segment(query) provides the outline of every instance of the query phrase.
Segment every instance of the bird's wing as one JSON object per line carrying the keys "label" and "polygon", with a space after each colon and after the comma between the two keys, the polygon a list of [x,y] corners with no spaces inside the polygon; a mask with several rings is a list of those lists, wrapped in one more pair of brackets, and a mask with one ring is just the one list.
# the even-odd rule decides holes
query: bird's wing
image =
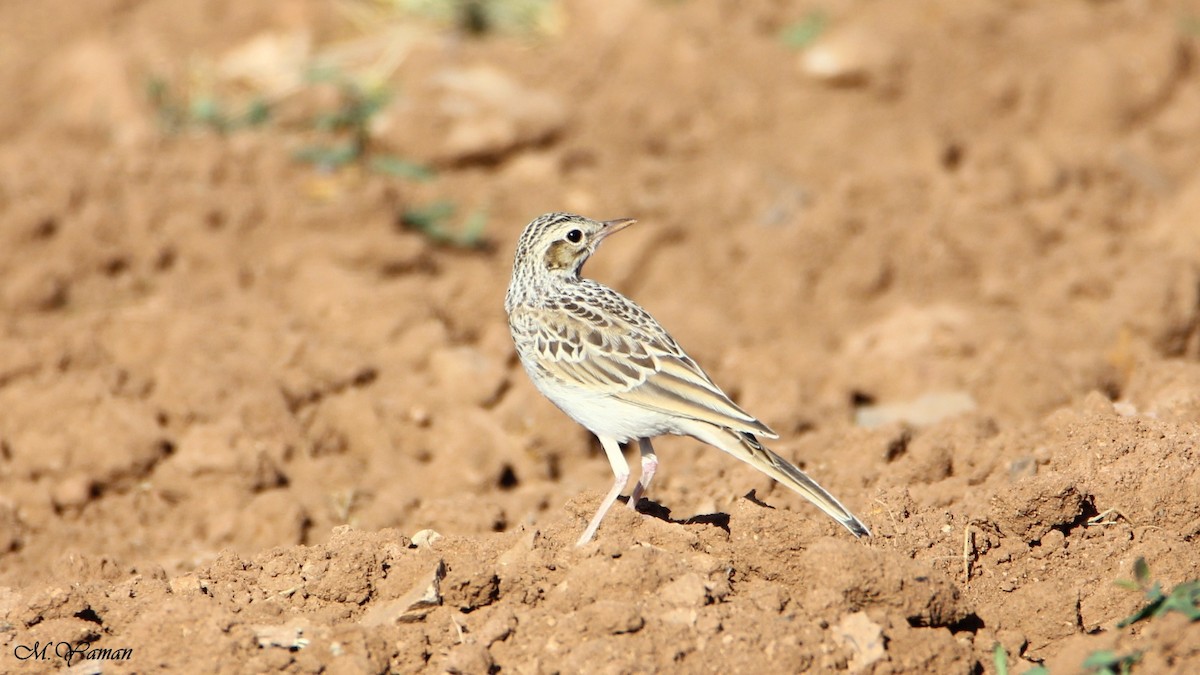
{"label": "bird's wing", "polygon": [[774,438],[778,436],[772,430],[736,405],[728,397],[647,312],[613,291],[597,285],[604,293],[552,303],[542,308],[520,308],[510,318],[514,336],[524,356],[532,356],[543,374],[565,385],[584,387],[593,392],[606,394],[624,402],[668,415],[684,417],[739,431]]}

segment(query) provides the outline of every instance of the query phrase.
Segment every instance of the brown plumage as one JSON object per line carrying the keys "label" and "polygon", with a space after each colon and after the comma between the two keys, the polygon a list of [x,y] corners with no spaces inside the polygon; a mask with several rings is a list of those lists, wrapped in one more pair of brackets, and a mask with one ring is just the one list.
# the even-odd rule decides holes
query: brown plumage
{"label": "brown plumage", "polygon": [[869,536],[867,528],[836,499],[796,467],[762,445],[758,437],[777,438],[776,433],[735,404],[647,311],[612,289],[580,276],[580,269],[604,238],[634,222],[629,219],[600,222],[572,214],[552,213],[531,222],[520,239],[506,301],[510,330],[521,361],[536,387],[558,407],[597,436],[613,468],[615,481],[578,543],[588,542],[628,480],[629,469],[618,444],[637,439],[642,456],[642,475],[629,503],[633,507],[649,484],[658,464],[649,439],[666,433],[692,436],[731,454],[799,493],[857,536]]}

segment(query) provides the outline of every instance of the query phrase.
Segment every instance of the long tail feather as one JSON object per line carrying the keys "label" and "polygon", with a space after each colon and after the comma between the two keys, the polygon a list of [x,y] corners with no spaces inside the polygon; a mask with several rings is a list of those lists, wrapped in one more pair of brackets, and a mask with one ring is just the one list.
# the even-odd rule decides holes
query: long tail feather
{"label": "long tail feather", "polygon": [[745,462],[801,495],[857,537],[872,536],[867,527],[831,494],[796,466],[764,446],[752,434],[709,427],[701,434],[694,434],[699,438],[719,448]]}

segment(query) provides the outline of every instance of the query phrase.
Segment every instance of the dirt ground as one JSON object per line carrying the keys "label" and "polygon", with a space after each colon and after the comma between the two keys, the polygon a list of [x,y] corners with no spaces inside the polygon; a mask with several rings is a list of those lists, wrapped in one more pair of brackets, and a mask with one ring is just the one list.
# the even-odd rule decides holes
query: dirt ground
{"label": "dirt ground", "polygon": [[[36,0],[0,2],[0,424],[0,672],[120,672],[991,672],[997,642],[1016,673],[1043,662],[1053,674],[1077,672],[1094,652],[1141,656],[1133,672],[1200,672],[1200,625],[1177,613],[1122,629],[1115,624],[1144,604],[1141,594],[1117,586],[1140,556],[1167,589],[1200,574],[1200,4],[1151,0],[1041,3],[925,0],[904,3],[632,0],[547,2],[532,25],[489,24],[481,37],[441,18],[362,1],[96,0],[49,12]],[[641,514],[615,508],[591,545],[572,547],[612,476],[596,442],[534,391],[514,357],[502,307],[514,243],[528,220],[552,209],[640,219],[589,262],[587,273],[637,299],[748,410],[782,433],[774,448],[809,471],[869,524],[875,537],[858,542],[797,496],[733,459],[687,438],[659,442],[660,471]],[[366,125],[372,156],[405,158],[437,169],[433,181],[406,180],[357,161],[336,171],[295,160],[295,152],[329,136],[312,121],[346,96],[298,75],[322,56],[392,92]],[[193,104],[211,91],[238,102],[260,94],[273,104],[265,123],[221,130],[150,95],[156,85]],[[485,212],[484,246],[440,242],[400,217],[442,199],[456,203],[451,229]]]}

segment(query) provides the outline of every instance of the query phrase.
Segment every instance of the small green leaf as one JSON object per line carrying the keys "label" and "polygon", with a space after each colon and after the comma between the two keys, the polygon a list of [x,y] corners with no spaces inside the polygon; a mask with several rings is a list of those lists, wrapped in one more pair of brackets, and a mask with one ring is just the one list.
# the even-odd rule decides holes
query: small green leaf
{"label": "small green leaf", "polygon": [[242,120],[246,126],[257,126],[265,123],[270,120],[271,111],[270,104],[260,97],[257,97],[249,103],[246,110],[243,114]]}
{"label": "small green leaf", "polygon": [[146,95],[150,102],[157,106],[164,106],[169,103],[170,93],[168,85],[165,79],[160,76],[151,76],[145,82]]}
{"label": "small green leaf", "polygon": [[484,240],[483,233],[486,227],[487,219],[486,211],[479,210],[474,212],[469,216],[464,224],[462,232],[458,239],[458,244],[467,247],[476,248],[483,244]]}
{"label": "small green leaf", "polygon": [[1117,626],[1121,628],[1146,619],[1159,617],[1173,611],[1182,613],[1192,621],[1200,621],[1200,580],[1192,580],[1178,585],[1168,594],[1164,593],[1161,583],[1157,582],[1148,588],[1150,577],[1149,567],[1144,558],[1140,557],[1134,563],[1134,575],[1137,581],[1119,581],[1117,585],[1129,589],[1140,589],[1144,591],[1147,603],[1135,613],[1119,622]]}
{"label": "small green leaf", "polygon": [[825,30],[827,23],[827,17],[824,12],[817,10],[811,12],[802,19],[784,29],[780,36],[781,41],[789,47],[797,49],[805,48],[815,41]]}
{"label": "small green leaf", "polygon": [[318,62],[308,69],[305,75],[305,80],[310,83],[323,83],[340,81],[344,77],[339,68],[327,62]]}
{"label": "small green leaf", "polygon": [[371,158],[370,167],[375,172],[402,178],[419,181],[429,181],[436,177],[436,172],[424,165],[397,157],[389,155],[379,155]]}
{"label": "small green leaf", "polygon": [[401,216],[402,225],[419,231],[437,243],[466,248],[480,248],[485,242],[483,234],[487,220],[486,212],[482,210],[475,211],[466,218],[460,230],[454,231],[445,226],[456,210],[456,204],[447,200],[440,200],[425,206],[406,209]]}
{"label": "small green leaf", "polygon": [[178,132],[183,125],[184,114],[181,106],[174,96],[167,81],[159,76],[151,76],[146,82],[146,96],[156,110],[157,115],[160,126],[168,133]]}
{"label": "small green leaf", "polygon": [[1143,585],[1149,582],[1150,578],[1150,569],[1144,557],[1139,557],[1134,563],[1133,568],[1135,580]]}
{"label": "small green leaf", "polygon": [[1141,660],[1142,655],[1140,651],[1121,656],[1110,650],[1103,650],[1091,653],[1084,661],[1082,665],[1084,669],[1093,671],[1099,675],[1129,675],[1133,665]]}
{"label": "small green leaf", "polygon": [[219,130],[224,129],[227,119],[222,106],[218,100],[209,96],[203,96],[193,101],[190,107],[189,113],[192,119],[198,123],[207,124]]}
{"label": "small green leaf", "polygon": [[345,124],[343,111],[339,109],[331,112],[324,112],[316,116],[313,121],[313,125],[318,131],[327,132],[335,131],[342,128]]}
{"label": "small green leaf", "polygon": [[294,153],[294,158],[299,161],[311,163],[319,167],[329,169],[338,168],[356,160],[360,154],[358,148],[352,143],[333,146],[323,146],[317,145],[304,147]]}
{"label": "small green leaf", "polygon": [[391,99],[391,92],[383,86],[376,86],[364,91],[356,86],[356,96],[351,98],[356,98],[359,118],[364,123],[384,109]]}
{"label": "small green leaf", "polygon": [[1026,671],[1023,675],[1049,675],[1050,670],[1043,665],[1038,665]]}
{"label": "small green leaf", "polygon": [[1123,628],[1156,615],[1158,608],[1162,601],[1161,598],[1147,604],[1133,614],[1117,623],[1117,628]]}
{"label": "small green leaf", "polygon": [[1161,604],[1154,616],[1161,616],[1169,612],[1174,611],[1184,614],[1191,621],[1200,621],[1200,579],[1177,585]]}
{"label": "small green leaf", "polygon": [[993,654],[994,665],[997,675],[1008,675],[1008,656],[1004,647],[998,642],[994,645]]}
{"label": "small green leaf", "polygon": [[1094,669],[1098,668],[1107,667],[1116,662],[1118,658],[1115,652],[1109,650],[1093,651],[1084,661],[1081,667]]}
{"label": "small green leaf", "polygon": [[437,237],[445,236],[441,229],[444,221],[453,215],[457,208],[453,201],[446,200],[439,200],[425,206],[405,209],[400,217],[403,225]]}

